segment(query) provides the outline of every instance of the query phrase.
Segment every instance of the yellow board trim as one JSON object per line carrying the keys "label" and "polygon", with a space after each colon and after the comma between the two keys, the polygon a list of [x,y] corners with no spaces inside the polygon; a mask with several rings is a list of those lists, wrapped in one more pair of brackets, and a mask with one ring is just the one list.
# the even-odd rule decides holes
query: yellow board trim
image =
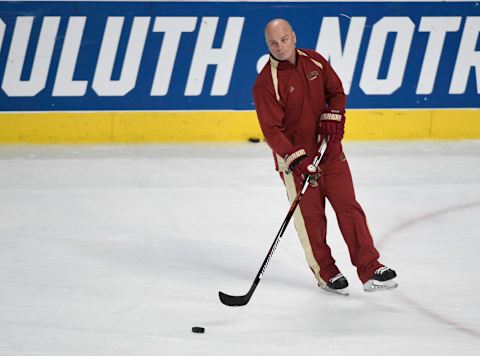
{"label": "yellow board trim", "polygon": [[[49,112],[27,113],[0,113],[0,143],[134,143],[163,142],[211,142],[244,141],[252,137],[263,138],[255,111],[173,112],[159,111],[161,112]],[[345,140],[403,140],[426,139],[480,139],[480,109],[445,109],[443,110],[348,110]]]}
{"label": "yellow board trim", "polygon": [[480,109],[439,109],[437,110],[349,110],[347,114],[347,122],[345,138],[352,140],[405,140],[428,139],[476,139],[480,138]]}

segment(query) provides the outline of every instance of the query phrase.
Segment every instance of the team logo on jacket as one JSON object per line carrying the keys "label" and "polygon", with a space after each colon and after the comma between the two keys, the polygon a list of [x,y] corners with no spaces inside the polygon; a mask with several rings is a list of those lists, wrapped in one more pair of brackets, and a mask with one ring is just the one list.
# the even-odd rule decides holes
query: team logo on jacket
{"label": "team logo on jacket", "polygon": [[319,74],[319,72],[315,70],[316,71],[312,71],[307,74],[307,79],[310,81],[312,81],[318,78]]}

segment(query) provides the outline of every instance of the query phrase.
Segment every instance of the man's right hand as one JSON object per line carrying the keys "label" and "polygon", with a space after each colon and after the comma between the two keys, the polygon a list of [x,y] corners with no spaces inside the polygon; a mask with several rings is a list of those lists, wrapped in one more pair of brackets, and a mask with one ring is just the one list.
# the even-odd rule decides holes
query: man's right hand
{"label": "man's right hand", "polygon": [[319,174],[318,168],[313,165],[313,160],[309,158],[304,148],[295,147],[292,151],[288,154],[284,158],[290,172],[292,172],[298,177],[303,179],[310,174],[310,184],[314,187],[318,185],[317,181]]}

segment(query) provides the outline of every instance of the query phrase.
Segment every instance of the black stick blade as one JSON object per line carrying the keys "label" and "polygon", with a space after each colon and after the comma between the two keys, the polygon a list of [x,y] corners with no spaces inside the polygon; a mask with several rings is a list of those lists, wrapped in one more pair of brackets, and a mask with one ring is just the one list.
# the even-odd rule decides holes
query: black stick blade
{"label": "black stick blade", "polygon": [[224,305],[233,307],[234,306],[242,306],[246,305],[249,301],[251,295],[247,294],[242,296],[232,296],[219,291],[219,296],[220,300]]}

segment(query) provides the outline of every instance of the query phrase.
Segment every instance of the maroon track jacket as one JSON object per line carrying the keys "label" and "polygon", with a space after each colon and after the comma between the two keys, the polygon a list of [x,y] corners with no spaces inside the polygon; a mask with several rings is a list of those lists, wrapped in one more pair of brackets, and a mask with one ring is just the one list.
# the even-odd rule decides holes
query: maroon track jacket
{"label": "maroon track jacket", "polygon": [[[259,122],[267,143],[276,155],[282,158],[293,151],[294,147],[304,148],[310,157],[316,156],[318,148],[318,124],[321,113],[327,108],[345,110],[346,99],[340,79],[326,59],[313,50],[296,49],[296,66],[287,61],[279,61],[271,56],[269,61],[264,67],[256,79],[253,90],[253,96]],[[277,160],[275,160],[277,170],[279,169]]]}

